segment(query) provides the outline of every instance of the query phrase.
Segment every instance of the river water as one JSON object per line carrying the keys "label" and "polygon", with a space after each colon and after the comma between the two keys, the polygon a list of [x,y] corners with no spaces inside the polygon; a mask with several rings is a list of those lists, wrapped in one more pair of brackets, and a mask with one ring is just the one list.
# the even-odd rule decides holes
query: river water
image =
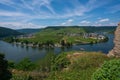
{"label": "river water", "polygon": [[0,53],[4,53],[5,54],[5,58],[8,60],[14,61],[17,62],[21,60],[26,57],[31,59],[32,61],[36,61],[40,59],[45,57],[45,55],[51,52],[57,54],[59,54],[64,51],[66,52],[69,51],[74,51],[74,50],[78,51],[82,50],[89,51],[100,51],[106,54],[112,49],[114,45],[113,42],[114,35],[112,34],[108,34],[110,35],[106,35],[109,37],[109,41],[104,43],[99,43],[91,45],[90,44],[86,45],[73,45],[72,47],[66,48],[68,47],[62,48],[57,47],[53,48],[36,48],[23,46],[14,44],[12,44],[2,41],[0,41]]}

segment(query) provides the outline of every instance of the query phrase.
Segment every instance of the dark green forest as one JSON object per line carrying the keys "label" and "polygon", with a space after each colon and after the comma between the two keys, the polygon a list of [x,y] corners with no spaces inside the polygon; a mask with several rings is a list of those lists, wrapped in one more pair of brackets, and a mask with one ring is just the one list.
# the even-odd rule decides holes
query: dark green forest
{"label": "dark green forest", "polygon": [[4,37],[13,36],[21,35],[23,33],[18,32],[15,30],[7,28],[1,27],[0,28],[0,37]]}

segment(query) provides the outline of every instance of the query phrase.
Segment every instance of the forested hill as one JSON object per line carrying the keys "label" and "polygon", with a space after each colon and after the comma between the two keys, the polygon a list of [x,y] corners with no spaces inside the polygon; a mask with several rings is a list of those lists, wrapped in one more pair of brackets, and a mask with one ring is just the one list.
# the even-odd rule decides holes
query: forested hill
{"label": "forested hill", "polygon": [[18,29],[17,31],[21,33],[27,34],[34,33],[41,31],[41,29]]}
{"label": "forested hill", "polygon": [[[53,32],[57,30],[60,30],[60,31],[62,30],[65,31],[65,32],[68,31],[68,32],[72,32],[73,31],[74,32],[78,31],[77,29],[82,29],[84,32],[110,32],[110,33],[113,33],[115,30],[116,29],[116,26],[101,26],[101,27],[95,27],[95,26],[49,26],[45,28],[38,28],[38,29],[29,29],[29,28],[26,28],[26,29],[19,29],[15,31],[21,32],[20,33],[24,33],[25,34],[37,33],[37,32],[41,32],[41,31],[50,31],[50,32]],[[76,29],[76,30],[75,30]]]}
{"label": "forested hill", "polygon": [[104,26],[98,27],[94,27],[90,26],[92,27],[82,27],[84,28],[86,32],[108,32],[113,33],[115,30],[117,26]]}
{"label": "forested hill", "polygon": [[60,30],[62,28],[63,29],[67,28],[71,28],[72,31],[72,28],[80,28],[84,30],[86,32],[108,32],[113,33],[115,30],[117,26],[98,26],[100,27],[92,26],[49,26],[46,28],[45,29],[58,30]]}
{"label": "forested hill", "polygon": [[108,32],[113,33],[116,28],[116,26],[103,26],[99,27],[89,26],[49,26],[43,29],[23,29],[15,30],[7,28],[1,27],[0,28],[0,37],[14,36],[19,35],[22,33],[22,34],[26,34],[40,32],[42,31],[43,33],[44,31],[47,32],[45,31],[50,32],[48,31],[53,32],[57,30],[60,30],[61,33],[61,31],[66,32],[76,32],[77,31],[78,32],[80,30],[76,30],[80,28],[81,29],[80,32],[82,30],[84,32]]}
{"label": "forested hill", "polygon": [[11,29],[2,27],[0,27],[0,37],[3,37],[14,36],[20,35],[21,33],[16,31],[16,30]]}

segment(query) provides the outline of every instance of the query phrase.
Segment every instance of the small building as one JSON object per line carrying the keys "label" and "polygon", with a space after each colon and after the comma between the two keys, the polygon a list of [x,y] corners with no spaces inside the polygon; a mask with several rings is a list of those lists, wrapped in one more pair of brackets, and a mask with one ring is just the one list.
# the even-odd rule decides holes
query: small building
{"label": "small building", "polygon": [[105,39],[105,36],[101,35],[100,36],[99,34],[98,39],[101,40]]}

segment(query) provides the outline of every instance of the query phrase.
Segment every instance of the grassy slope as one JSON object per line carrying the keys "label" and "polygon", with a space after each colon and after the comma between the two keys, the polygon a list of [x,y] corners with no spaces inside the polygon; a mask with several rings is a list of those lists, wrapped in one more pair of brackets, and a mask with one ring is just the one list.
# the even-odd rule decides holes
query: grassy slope
{"label": "grassy slope", "polygon": [[91,77],[92,75],[103,63],[105,61],[111,60],[111,58],[109,58],[104,54],[100,52],[72,52],[68,54],[67,53],[67,58],[69,58],[69,59],[71,63],[71,64],[67,66],[67,67],[60,71],[51,72],[49,76],[46,80],[53,80],[51,79],[58,80],[91,80]]}
{"label": "grassy slope", "polygon": [[48,39],[49,40],[55,40],[55,42],[58,42],[66,36],[56,35],[59,33],[65,33],[63,34],[68,33],[75,33],[86,32],[81,28],[65,28],[55,29],[47,28],[41,32],[37,34],[37,39],[39,36],[39,39],[44,39],[44,37]]}

